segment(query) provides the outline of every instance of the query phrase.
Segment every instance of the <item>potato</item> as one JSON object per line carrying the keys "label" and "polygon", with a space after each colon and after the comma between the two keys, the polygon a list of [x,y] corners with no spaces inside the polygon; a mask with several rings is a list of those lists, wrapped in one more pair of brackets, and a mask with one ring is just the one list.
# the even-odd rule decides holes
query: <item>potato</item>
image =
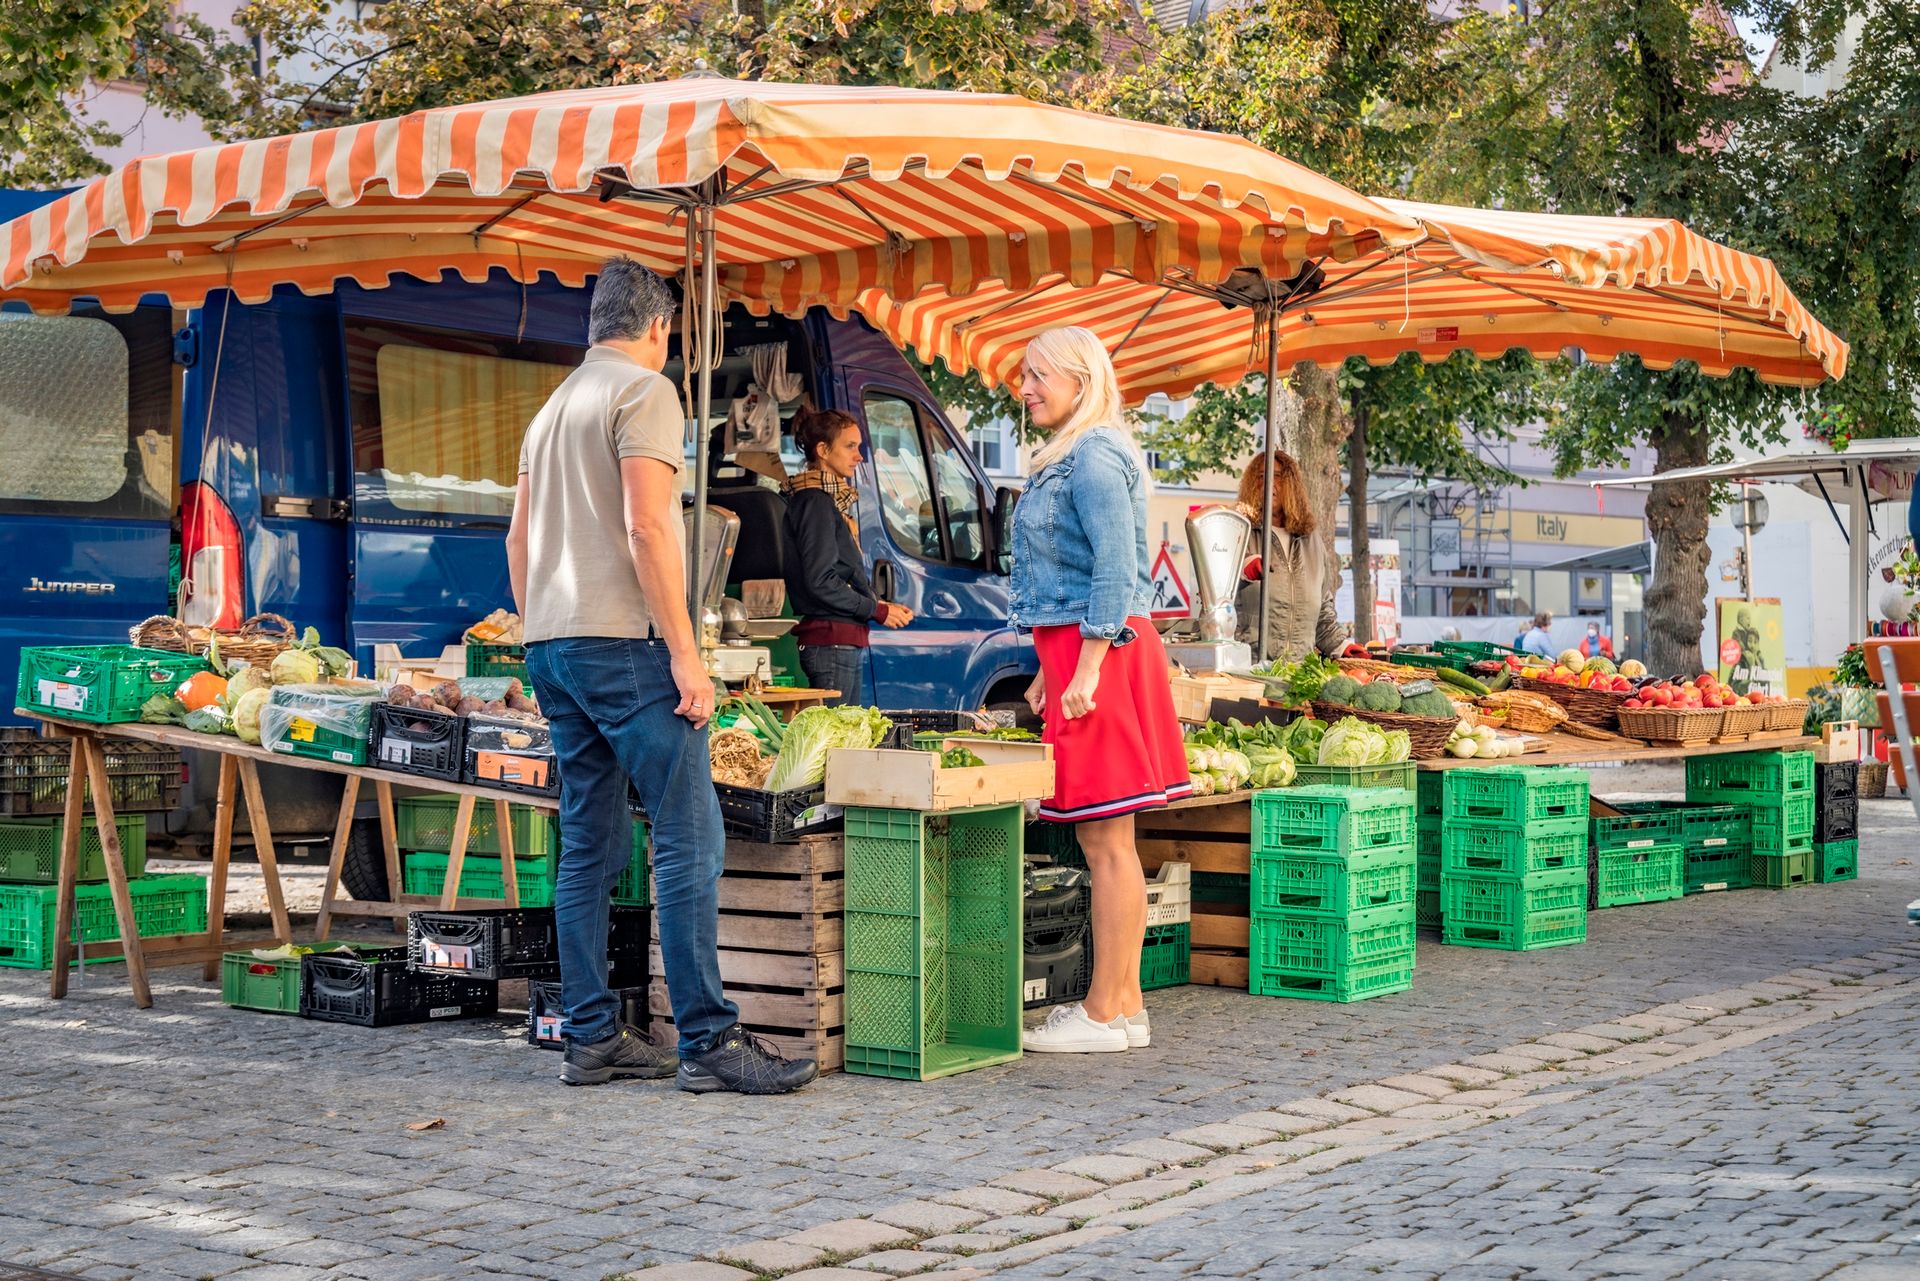
{"label": "potato", "polygon": [[484,705],[476,698],[468,696],[458,699],[452,710],[455,715],[468,716],[483,709]]}
{"label": "potato", "polygon": [[462,700],[462,694],[458,683],[454,681],[446,681],[435,687],[431,692],[432,696],[445,707],[453,708]]}
{"label": "potato", "polygon": [[405,684],[395,684],[388,692],[387,701],[392,704],[404,706],[412,704],[416,696],[416,692],[412,686]]}

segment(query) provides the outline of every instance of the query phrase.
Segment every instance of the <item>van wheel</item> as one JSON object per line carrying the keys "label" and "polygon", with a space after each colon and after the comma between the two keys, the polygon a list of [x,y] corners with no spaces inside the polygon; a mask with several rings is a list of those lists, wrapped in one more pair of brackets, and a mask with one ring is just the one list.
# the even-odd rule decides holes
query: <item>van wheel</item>
{"label": "van wheel", "polygon": [[1030,679],[1022,678],[995,686],[990,692],[985,705],[988,712],[994,715],[996,721],[1004,722],[1011,716],[1011,723],[1016,727],[1039,733],[1043,727],[1043,719],[1034,714],[1023,697]]}
{"label": "van wheel", "polygon": [[342,868],[342,884],[354,899],[366,902],[383,902],[388,900],[389,894],[384,854],[377,817],[357,818],[351,825],[347,849]]}

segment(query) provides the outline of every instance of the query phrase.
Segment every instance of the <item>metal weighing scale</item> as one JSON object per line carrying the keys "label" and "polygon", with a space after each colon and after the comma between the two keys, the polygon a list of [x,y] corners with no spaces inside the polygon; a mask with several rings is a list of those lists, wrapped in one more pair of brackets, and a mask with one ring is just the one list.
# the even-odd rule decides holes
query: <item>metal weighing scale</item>
{"label": "metal weighing scale", "polygon": [[1250,671],[1254,664],[1251,645],[1235,640],[1237,613],[1234,602],[1252,533],[1252,523],[1239,511],[1229,506],[1213,506],[1188,516],[1185,526],[1196,579],[1194,617],[1198,624],[1199,640],[1168,644],[1168,658],[1191,672]]}

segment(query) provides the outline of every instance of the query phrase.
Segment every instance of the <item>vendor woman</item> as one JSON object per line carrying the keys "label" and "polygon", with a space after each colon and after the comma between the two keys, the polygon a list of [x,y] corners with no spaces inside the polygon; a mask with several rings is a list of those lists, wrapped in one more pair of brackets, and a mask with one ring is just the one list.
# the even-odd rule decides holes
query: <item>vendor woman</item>
{"label": "vendor woman", "polygon": [[1013,519],[1011,605],[1014,625],[1030,629],[1041,670],[1026,694],[1028,703],[1045,721],[1044,740],[1055,745],[1056,791],[1040,808],[1041,820],[1074,824],[1092,879],[1093,973],[1085,1001],[1056,1007],[1044,1023],[1024,1033],[1026,1052],[1075,1053],[1120,1051],[1147,1046],[1151,1034],[1138,976],[1146,921],[1145,881],[1135,842],[1135,815],[1191,792],[1163,646],[1150,620],[1151,578],[1146,519],[1149,478],[1144,456],[1125,424],[1117,378],[1107,353],[1092,331],[1072,326],[1043,332],[1027,346],[1021,396],[1032,423],[1049,437],[1033,458],[1033,474]]}
{"label": "vendor woman", "polygon": [[805,410],[794,419],[793,432],[806,466],[785,485],[788,502],[784,526],[789,551],[785,578],[790,600],[801,621],[795,633],[801,666],[813,688],[839,690],[831,705],[864,705],[863,680],[871,624],[902,628],[915,617],[904,605],[879,601],[864,566],[852,509],[856,496],[854,481],[862,450],[860,426],[849,415],[836,410]]}

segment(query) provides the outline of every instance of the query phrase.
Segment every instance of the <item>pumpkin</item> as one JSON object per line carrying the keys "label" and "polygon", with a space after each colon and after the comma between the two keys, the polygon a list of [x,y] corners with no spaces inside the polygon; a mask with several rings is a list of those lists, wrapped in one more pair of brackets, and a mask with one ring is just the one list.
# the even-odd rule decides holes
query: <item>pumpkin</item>
{"label": "pumpkin", "polygon": [[214,703],[226,694],[229,681],[212,672],[200,672],[191,677],[177,688],[176,696],[189,712],[197,711]]}

